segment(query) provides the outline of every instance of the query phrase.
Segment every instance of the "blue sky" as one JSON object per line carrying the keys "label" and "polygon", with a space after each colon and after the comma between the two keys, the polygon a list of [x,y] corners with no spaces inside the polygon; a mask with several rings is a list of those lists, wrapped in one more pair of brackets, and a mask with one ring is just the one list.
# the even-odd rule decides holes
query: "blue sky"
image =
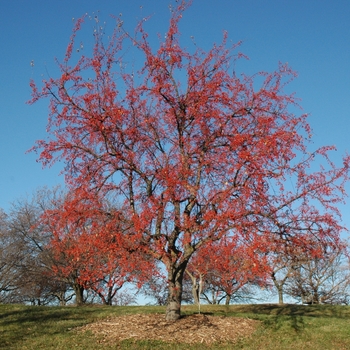
{"label": "blue sky", "polygon": [[[194,36],[198,46],[208,48],[215,42],[220,42],[223,30],[227,30],[232,42],[243,41],[241,51],[250,57],[250,61],[238,64],[238,72],[252,73],[262,70],[271,71],[277,68],[278,62],[288,62],[300,76],[288,87],[302,99],[301,104],[305,112],[310,113],[309,121],[314,131],[314,148],[324,145],[337,145],[338,151],[331,154],[336,163],[341,161],[341,155],[350,150],[349,133],[350,125],[350,0],[194,0],[193,4],[185,13],[180,27],[184,40]],[[36,162],[36,154],[25,154],[36,140],[46,137],[47,100],[31,106],[25,103],[30,97],[29,79],[33,78],[38,82],[43,78],[58,76],[54,59],[63,57],[73,24],[72,18],[77,18],[86,13],[94,18],[97,13],[101,22],[106,21],[107,30],[113,27],[114,22],[109,15],[122,13],[125,25],[131,30],[140,18],[151,15],[147,26],[152,36],[165,32],[169,17],[168,0],[30,0],[1,0],[0,5],[1,34],[0,75],[0,159],[1,163],[0,180],[0,208],[7,210],[11,202],[31,194],[38,188],[45,185],[50,187],[63,182],[63,177],[58,175],[62,165],[43,170],[41,164]],[[350,222],[350,210],[344,206],[342,210],[345,221]],[[86,35],[91,35],[92,23],[87,22]]]}

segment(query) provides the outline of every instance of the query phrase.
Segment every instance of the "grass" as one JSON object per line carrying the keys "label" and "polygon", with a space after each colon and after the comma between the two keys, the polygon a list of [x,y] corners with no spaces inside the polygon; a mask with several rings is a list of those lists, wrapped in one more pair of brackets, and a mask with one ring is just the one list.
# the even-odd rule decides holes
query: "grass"
{"label": "grass", "polygon": [[[126,340],[112,346],[97,343],[93,335],[89,333],[74,332],[74,328],[89,323],[112,316],[123,315],[133,313],[157,313],[166,311],[161,307],[142,306],[124,307],[107,307],[87,306],[78,308],[74,307],[46,307],[15,305],[0,305],[0,349],[65,349],[82,349],[86,350],[99,349],[156,349],[160,350],[205,349],[204,345],[191,346],[184,344],[170,344],[158,341],[140,341]],[[260,320],[261,324],[252,338],[244,340],[235,345],[217,345],[211,348],[220,350],[225,349],[304,349],[323,350],[332,349],[341,350],[350,349],[350,306],[338,306],[316,305],[311,306],[291,305],[280,306],[268,304],[258,305],[202,306],[202,311],[218,315],[224,315],[228,317],[245,317]],[[183,306],[183,313],[188,314],[196,312],[196,306]]]}

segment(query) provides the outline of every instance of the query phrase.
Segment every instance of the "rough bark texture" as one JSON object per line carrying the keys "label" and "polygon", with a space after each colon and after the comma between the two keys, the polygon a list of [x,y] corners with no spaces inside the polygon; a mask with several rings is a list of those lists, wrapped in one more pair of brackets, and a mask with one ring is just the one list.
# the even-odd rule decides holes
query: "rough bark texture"
{"label": "rough bark texture", "polygon": [[84,304],[84,300],[83,296],[84,288],[78,284],[74,284],[73,287],[75,293],[76,299],[76,305],[79,306],[83,305]]}
{"label": "rough bark texture", "polygon": [[282,286],[280,286],[276,289],[278,290],[279,304],[284,304],[283,295],[283,290]]}
{"label": "rough bark texture", "polygon": [[183,286],[183,277],[185,268],[181,268],[174,271],[174,273],[172,269],[168,272],[169,276],[168,282],[169,284],[168,289],[169,287],[169,294],[168,303],[166,311],[166,320],[172,322],[178,320],[181,316],[181,306]]}
{"label": "rough bark texture", "polygon": [[287,277],[286,276],[283,280],[279,281],[276,278],[275,273],[272,273],[271,277],[274,284],[277,290],[279,299],[279,304],[284,304],[283,295],[283,287],[287,279]]}
{"label": "rough bark texture", "polygon": [[195,284],[192,285],[192,294],[194,299],[194,303],[195,305],[199,305],[200,303],[199,297],[200,299],[199,291],[199,287],[196,283],[197,282],[194,282]]}
{"label": "rough bark texture", "polygon": [[197,279],[192,273],[187,270],[186,271],[187,275],[190,277],[192,284],[192,290],[191,288],[193,299],[194,299],[194,303],[195,305],[199,305],[200,301],[200,295],[199,290],[200,288],[198,282],[197,284]]}
{"label": "rough bark texture", "polygon": [[166,312],[166,320],[169,321],[174,321],[178,320],[181,316],[181,308],[182,290],[182,286],[183,285],[170,283],[169,286],[169,298],[167,307]]}

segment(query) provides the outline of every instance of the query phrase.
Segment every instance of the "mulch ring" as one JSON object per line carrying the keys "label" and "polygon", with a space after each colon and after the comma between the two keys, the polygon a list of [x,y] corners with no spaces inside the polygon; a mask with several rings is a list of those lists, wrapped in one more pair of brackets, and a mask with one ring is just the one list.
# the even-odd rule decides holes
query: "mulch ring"
{"label": "mulch ring", "polygon": [[234,343],[243,338],[250,337],[255,331],[260,322],[258,321],[245,318],[240,318],[208,315],[202,314],[185,315],[175,322],[166,322],[164,314],[135,314],[120,316],[89,324],[79,328],[78,331],[90,331],[97,337],[100,343],[110,343],[120,341],[127,339],[144,340],[160,340],[165,342],[194,344],[195,343],[204,343],[208,345],[215,343]]}

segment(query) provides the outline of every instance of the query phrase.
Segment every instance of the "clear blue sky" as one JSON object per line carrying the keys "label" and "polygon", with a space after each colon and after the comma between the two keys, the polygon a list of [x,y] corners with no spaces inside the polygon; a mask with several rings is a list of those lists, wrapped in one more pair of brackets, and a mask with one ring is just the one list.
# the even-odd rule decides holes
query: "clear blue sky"
{"label": "clear blue sky", "polygon": [[[262,70],[273,71],[279,62],[287,62],[300,74],[290,87],[302,100],[304,111],[310,113],[309,121],[314,131],[314,147],[325,145],[336,145],[339,150],[331,155],[337,163],[350,147],[349,135],[350,127],[350,0],[194,0],[192,7],[186,12],[180,27],[184,38],[194,36],[197,44],[208,49],[213,43],[221,40],[223,30],[227,30],[233,42],[243,40],[241,51],[250,56],[250,61],[241,65],[237,70],[252,73]],[[108,15],[122,13],[127,28],[133,28],[140,18],[150,15],[154,16],[147,25],[153,35],[165,32],[169,17],[168,0],[10,0],[0,0],[1,41],[0,68],[0,159],[1,163],[0,180],[0,208],[7,210],[10,202],[31,194],[38,188],[45,185],[50,187],[63,182],[63,177],[58,175],[62,166],[58,165],[50,169],[42,169],[41,164],[36,162],[36,154],[24,154],[37,139],[44,138],[47,118],[47,103],[41,102],[31,107],[25,103],[30,97],[29,81],[32,77],[38,82],[49,74],[54,77],[57,71],[54,59],[63,57],[73,24],[72,19],[87,13],[92,16],[98,13],[100,20],[107,23],[107,29],[112,27],[114,22]],[[350,210],[346,206],[342,210],[345,221],[350,222]]]}

